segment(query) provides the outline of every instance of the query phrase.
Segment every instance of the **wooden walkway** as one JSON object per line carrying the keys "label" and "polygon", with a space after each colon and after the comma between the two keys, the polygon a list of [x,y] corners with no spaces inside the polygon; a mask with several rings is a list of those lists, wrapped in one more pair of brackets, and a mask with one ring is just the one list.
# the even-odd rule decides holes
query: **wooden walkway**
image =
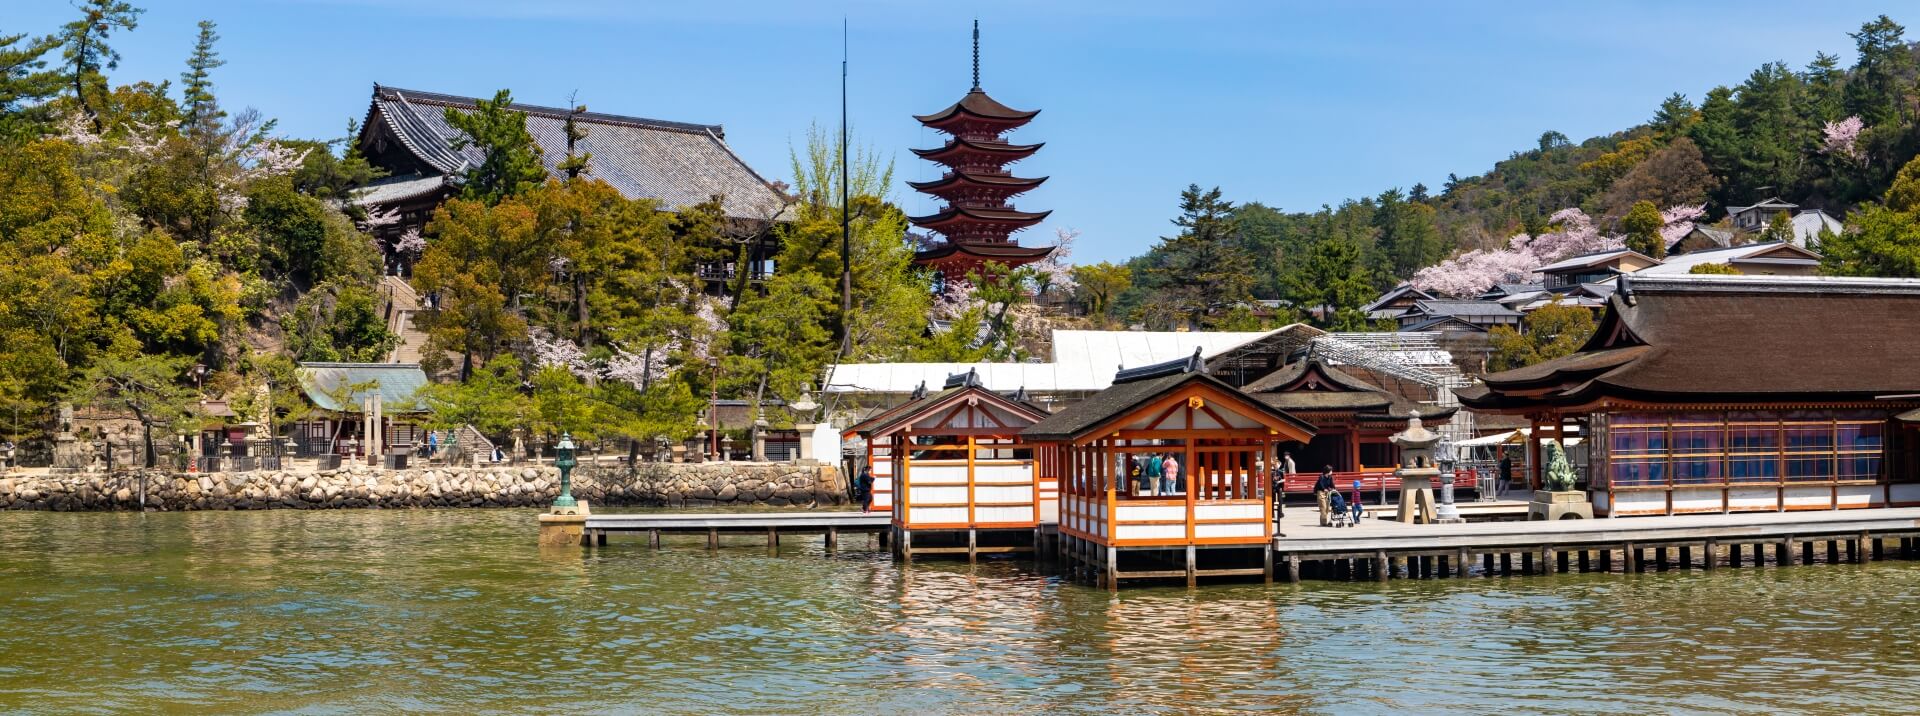
{"label": "wooden walkway", "polygon": [[651,547],[658,548],[662,534],[705,534],[708,538],[708,549],[717,549],[722,534],[765,534],[769,549],[778,549],[781,534],[823,534],[827,548],[836,548],[839,534],[847,532],[879,534],[884,545],[891,527],[891,516],[883,512],[864,513],[855,511],[839,512],[804,511],[800,512],[715,513],[649,513],[588,515],[584,528],[584,536],[589,543],[604,545],[610,533],[646,533]]}
{"label": "wooden walkway", "polygon": [[[1518,554],[1523,574],[1581,571],[1612,571],[1616,552],[1623,571],[1634,572],[1648,568],[1738,566],[1748,560],[1757,565],[1767,562],[1767,546],[1772,544],[1774,565],[1816,562],[1816,546],[1823,542],[1828,562],[1838,562],[1844,550],[1848,561],[1867,561],[1889,552],[1885,539],[1898,539],[1898,555],[1920,557],[1920,507],[1777,513],[1750,513],[1583,520],[1417,525],[1370,519],[1353,528],[1318,527],[1313,513],[1289,514],[1272,546],[1277,559],[1284,562],[1288,581],[1299,581],[1304,563],[1320,576],[1388,578],[1394,576],[1467,576],[1476,555],[1484,565],[1482,574],[1514,573],[1513,560]],[[1743,559],[1743,547],[1751,546],[1751,560]],[[1679,553],[1670,563],[1670,550]]]}

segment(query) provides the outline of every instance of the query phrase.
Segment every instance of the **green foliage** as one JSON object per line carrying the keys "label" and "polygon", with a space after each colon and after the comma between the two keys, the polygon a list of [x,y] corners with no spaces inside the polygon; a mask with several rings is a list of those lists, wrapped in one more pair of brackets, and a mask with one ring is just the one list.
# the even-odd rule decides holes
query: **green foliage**
{"label": "green foliage", "polygon": [[1395,279],[1389,283],[1397,283],[1400,278],[1411,277],[1415,271],[1445,259],[1446,248],[1436,225],[1436,213],[1432,206],[1405,200],[1398,188],[1380,194],[1373,218],[1373,225],[1377,232],[1376,244],[1377,248],[1373,275],[1379,279]]}
{"label": "green foliage", "polygon": [[1328,231],[1301,255],[1289,262],[1284,279],[1288,296],[1295,306],[1315,316],[1314,324],[1333,331],[1364,331],[1370,328],[1364,314],[1359,309],[1375,296],[1375,285],[1366,264],[1362,247],[1345,233]]}
{"label": "green foliage", "polygon": [[1102,325],[1108,324],[1113,318],[1111,311],[1120,295],[1130,289],[1132,284],[1132,273],[1128,266],[1103,261],[1095,264],[1078,265],[1072,269],[1075,283],[1075,299],[1087,313]]}
{"label": "green foliage", "polygon": [[154,455],[152,433],[154,427],[187,418],[189,406],[196,397],[195,391],[179,382],[189,360],[156,355],[102,356],[80,376],[66,397],[77,404],[93,406],[102,410],[131,413],[142,425],[146,443],[147,467],[153,467]]}
{"label": "green foliage", "polygon": [[463,197],[490,205],[540,184],[547,176],[541,157],[541,151],[526,128],[526,115],[508,109],[513,104],[510,91],[502,89],[490,100],[478,100],[472,111],[447,108],[444,112],[445,122],[463,134],[453,139],[454,148],[478,147],[484,154],[482,161],[468,171],[463,189]]}
{"label": "green foliage", "polygon": [[1689,270],[1689,274],[1700,275],[1741,275],[1742,272],[1726,263],[1705,263],[1692,266]]}
{"label": "green foliage", "polygon": [[134,7],[123,0],[84,0],[77,5],[83,16],[64,26],[60,35],[66,67],[66,75],[74,97],[85,115],[91,119],[95,132],[103,132],[105,128],[98,103],[106,91],[106,79],[102,71],[117,68],[120,55],[106,43],[115,29],[130,31],[137,27],[138,17],[144,10]]}
{"label": "green foliage", "polygon": [[1564,305],[1556,302],[1530,312],[1524,320],[1524,333],[1505,326],[1497,326],[1490,331],[1490,343],[1493,350],[1488,366],[1489,371],[1503,371],[1522,367],[1572,354],[1591,337],[1596,327],[1592,311],[1578,306]]}
{"label": "green foliage", "polygon": [[1660,232],[1665,223],[1660,211],[1652,202],[1643,200],[1634,204],[1621,222],[1620,228],[1625,235],[1625,244],[1627,248],[1657,259],[1663,259],[1666,255],[1666,243]]}
{"label": "green foliage", "polygon": [[1920,158],[1916,158],[1902,168],[1881,203],[1869,203],[1850,216],[1849,230],[1836,235],[1828,233],[1821,236],[1822,268],[1826,274],[1848,276],[1920,277]]}
{"label": "green foliage", "polygon": [[797,399],[809,383],[816,380],[824,366],[832,359],[834,352],[827,308],[834,304],[836,296],[832,286],[819,273],[779,273],[767,282],[765,295],[748,296],[729,316],[728,353],[724,372],[750,391],[751,396],[759,401],[767,390],[787,400]]}
{"label": "green foliage", "polygon": [[225,64],[214,49],[214,45],[219,39],[213,21],[203,20],[198,23],[199,32],[194,48],[187,62],[188,70],[181,75],[183,96],[181,104],[185,114],[181,127],[182,131],[190,135],[214,131],[226,114],[220,110],[212,89],[211,70]]}
{"label": "green foliage", "polygon": [[1789,212],[1779,212],[1774,215],[1760,235],[1758,241],[1763,242],[1776,242],[1791,243],[1795,236],[1794,226]]}
{"label": "green foliage", "polygon": [[1246,268],[1253,262],[1251,256],[1239,246],[1232,202],[1224,201],[1218,187],[1203,191],[1196,183],[1181,193],[1180,215],[1172,222],[1182,230],[1175,236],[1163,238],[1154,251],[1159,259],[1139,270],[1139,281],[1150,296],[1144,315],[1150,326],[1158,328],[1199,324],[1209,314],[1251,300],[1252,277]]}
{"label": "green foliage", "polygon": [[595,440],[599,437],[594,418],[593,391],[574,374],[559,366],[548,366],[536,370],[532,378],[531,412],[531,429],[535,434],[556,438],[563,432],[569,432],[576,438],[582,440]]}
{"label": "green foliage", "polygon": [[465,381],[457,383],[433,383],[422,387],[416,396],[428,413],[428,427],[436,429],[455,429],[468,424],[486,434],[500,434],[524,423],[532,410],[531,401],[520,391],[522,364],[511,355],[502,355],[488,361],[473,372]]}
{"label": "green foliage", "polygon": [[349,282],[335,282],[318,286],[308,292],[280,319],[288,350],[298,361],[319,362],[383,362],[397,340],[388,330],[379,313],[375,294],[367,286]]}
{"label": "green foliage", "polygon": [[62,77],[58,71],[47,69],[47,54],[61,45],[61,38],[50,35],[32,39],[25,33],[0,34],[0,142],[28,140],[50,129],[52,122],[51,108],[43,103],[58,93],[62,85]]}

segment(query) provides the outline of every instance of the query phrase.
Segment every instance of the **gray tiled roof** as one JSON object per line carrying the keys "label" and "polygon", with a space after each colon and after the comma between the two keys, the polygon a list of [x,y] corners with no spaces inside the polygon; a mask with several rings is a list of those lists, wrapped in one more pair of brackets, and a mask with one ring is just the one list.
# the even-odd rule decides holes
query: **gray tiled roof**
{"label": "gray tiled roof", "polygon": [[1518,317],[1520,313],[1498,302],[1477,300],[1424,300],[1416,303],[1416,310],[1426,315],[1436,317],[1448,316],[1475,317]]}
{"label": "gray tiled roof", "polygon": [[[588,175],[605,181],[630,198],[652,198],[671,209],[698,203],[721,194],[729,217],[767,220],[779,216],[786,206],[783,197],[726,146],[721,126],[684,123],[588,112],[575,116],[588,134],[577,142],[577,151],[591,154]],[[445,109],[473,109],[475,98],[376,86],[367,124],[384,120],[407,148],[424,163],[445,174],[459,174],[483,158],[478,148],[454,149],[453,140],[461,134],[445,122]],[[565,109],[516,104],[512,108],[527,115],[527,129],[542,150],[548,171],[555,175],[566,154]]]}

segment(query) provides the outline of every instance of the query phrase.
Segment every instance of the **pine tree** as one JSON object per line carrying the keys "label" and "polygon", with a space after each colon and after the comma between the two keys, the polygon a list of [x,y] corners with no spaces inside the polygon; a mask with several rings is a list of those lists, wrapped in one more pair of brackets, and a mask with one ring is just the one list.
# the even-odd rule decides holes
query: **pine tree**
{"label": "pine tree", "polygon": [[1884,124],[1902,115],[1901,83],[1913,64],[1909,49],[1903,37],[1904,28],[1883,14],[1863,25],[1858,33],[1848,33],[1856,42],[1858,57],[1845,91],[1848,113],[1861,117],[1870,127]]}
{"label": "pine tree", "polygon": [[79,6],[84,16],[65,25],[61,35],[69,85],[84,114],[90,119],[97,134],[105,129],[97,107],[88,95],[93,92],[104,102],[106,91],[106,81],[102,71],[117,68],[120,55],[106,43],[114,29],[130,31],[137,27],[138,17],[144,11],[122,0],[85,0]]}
{"label": "pine tree", "polygon": [[220,59],[213,46],[221,38],[215,31],[216,25],[212,21],[203,20],[198,23],[199,32],[194,48],[187,62],[188,70],[182,73],[183,106],[185,113],[181,126],[181,131],[189,136],[207,136],[225,116],[225,112],[219,109],[210,75],[211,70],[223,66],[226,62]]}
{"label": "pine tree", "polygon": [[484,158],[467,172],[463,193],[465,197],[494,205],[507,197],[519,194],[543,182],[547,176],[540,149],[526,127],[526,115],[510,108],[513,103],[510,91],[502,89],[490,100],[477,100],[473,110],[447,108],[444,112],[445,122],[463,134],[453,140],[454,149],[480,148]]}
{"label": "pine tree", "polygon": [[58,36],[46,36],[29,40],[25,33],[0,36],[0,141],[37,132],[49,123],[44,101],[58,93],[62,84],[62,76],[56,71],[45,69],[47,62],[45,55],[61,44]]}
{"label": "pine tree", "polygon": [[1775,214],[1761,234],[1759,242],[1777,242],[1792,243],[1795,237],[1795,233],[1791,216],[1786,212],[1782,211]]}
{"label": "pine tree", "polygon": [[1183,230],[1174,237],[1163,237],[1156,249],[1164,260],[1144,271],[1153,289],[1151,300],[1160,304],[1154,307],[1162,322],[1198,322],[1211,312],[1228,308],[1251,299],[1252,276],[1248,270],[1253,258],[1238,245],[1233,203],[1222,200],[1218,186],[1204,192],[1194,183],[1181,194],[1181,215],[1172,221]]}

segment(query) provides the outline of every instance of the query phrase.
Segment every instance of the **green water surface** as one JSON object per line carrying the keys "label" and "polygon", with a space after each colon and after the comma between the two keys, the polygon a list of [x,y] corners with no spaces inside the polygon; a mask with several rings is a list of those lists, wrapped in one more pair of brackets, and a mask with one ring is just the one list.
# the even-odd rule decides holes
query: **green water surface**
{"label": "green water surface", "polygon": [[708,554],[703,537],[672,541],[658,553],[631,539],[592,551],[537,550],[532,511],[444,510],[131,514],[0,513],[0,713],[585,713],[820,714],[1217,713],[1920,713],[1920,563],[1485,579],[1145,588],[1113,593],[1061,581],[1019,561],[896,564],[861,536],[824,555],[817,540],[791,540],[777,558],[752,538]]}

